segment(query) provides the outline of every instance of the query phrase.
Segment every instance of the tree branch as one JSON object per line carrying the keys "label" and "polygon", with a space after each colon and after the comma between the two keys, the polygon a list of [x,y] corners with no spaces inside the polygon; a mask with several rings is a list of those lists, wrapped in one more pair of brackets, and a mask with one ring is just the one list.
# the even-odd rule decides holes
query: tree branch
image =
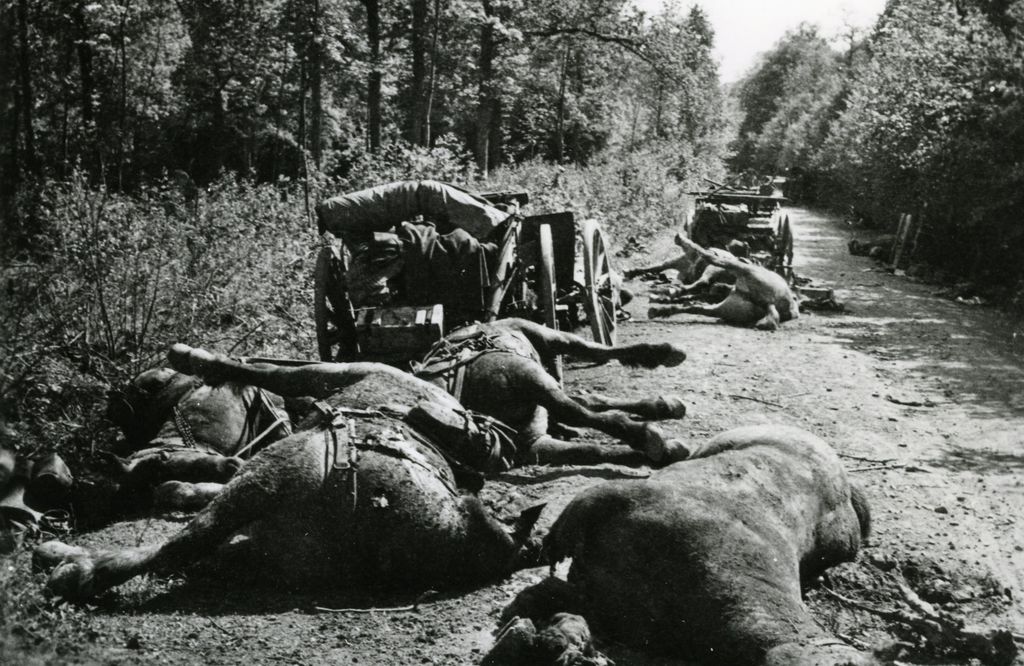
{"label": "tree branch", "polygon": [[636,55],[647,62],[652,62],[648,55],[644,52],[645,43],[641,40],[622,35],[604,33],[594,28],[562,26],[554,26],[541,30],[525,31],[521,32],[525,37],[547,38],[568,35],[582,35],[601,42],[615,44]]}

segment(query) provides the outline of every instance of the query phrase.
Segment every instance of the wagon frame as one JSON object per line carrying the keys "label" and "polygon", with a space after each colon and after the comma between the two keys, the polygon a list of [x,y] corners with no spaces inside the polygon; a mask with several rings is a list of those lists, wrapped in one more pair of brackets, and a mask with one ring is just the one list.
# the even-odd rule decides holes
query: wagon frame
{"label": "wagon frame", "polygon": [[[783,276],[788,281],[792,279],[793,249],[793,235],[789,216],[784,207],[790,201],[782,193],[771,188],[756,190],[744,190],[731,188],[709,181],[716,188],[688,193],[695,198],[695,206],[684,228],[691,239],[702,246],[724,248],[732,240],[745,241],[754,253],[754,257],[759,263]],[[740,223],[730,223],[730,216],[739,218]]]}
{"label": "wagon frame", "polygon": [[[416,331],[440,318],[441,322],[423,337],[437,337],[457,326],[474,320],[489,321],[502,317],[517,316],[531,319],[557,330],[570,330],[582,324],[581,314],[585,314],[594,340],[611,346],[616,340],[616,315],[620,308],[619,282],[612,270],[606,236],[597,221],[589,219],[578,222],[572,212],[524,216],[521,209],[530,201],[526,192],[491,192],[472,195],[489,205],[501,205],[512,213],[489,238],[498,246],[488,267],[487,286],[481,296],[483,307],[474,317],[439,311],[440,305],[390,303],[385,306],[358,306],[349,296],[347,277],[352,253],[342,238],[322,228],[322,244],[314,271],[314,313],[319,359],[326,361],[371,360],[403,365],[424,351],[429,341],[418,340]],[[395,329],[377,328],[374,335],[391,335],[394,349],[391,353],[368,352],[364,343],[367,324],[381,326],[388,316],[409,319]],[[553,367],[552,374],[560,375],[560,367]]]}

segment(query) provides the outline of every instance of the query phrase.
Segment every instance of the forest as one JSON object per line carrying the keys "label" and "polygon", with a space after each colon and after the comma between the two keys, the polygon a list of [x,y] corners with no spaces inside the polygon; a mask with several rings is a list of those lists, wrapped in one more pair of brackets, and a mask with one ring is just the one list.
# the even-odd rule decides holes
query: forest
{"label": "forest", "polygon": [[866,32],[851,30],[837,40],[806,24],[788,33],[732,91],[741,117],[730,160],[733,170],[791,174],[805,202],[841,209],[851,221],[892,232],[900,213],[920,215],[923,222],[916,252],[917,272],[938,282],[959,282],[993,302],[1011,302],[1019,314],[1024,301],[1024,66],[1024,3],[1010,0],[890,0],[876,24]]}
{"label": "forest", "polygon": [[0,309],[0,422],[5,440],[51,446],[93,441],[100,426],[94,417],[104,389],[159,361],[168,340],[191,340],[236,353],[309,356],[312,352],[310,277],[318,243],[310,207],[324,197],[394,179],[434,177],[473,187],[527,189],[537,211],[568,208],[601,218],[622,255],[641,250],[645,240],[685,219],[689,190],[729,172],[786,175],[800,203],[838,209],[881,231],[892,230],[900,213],[913,212],[925,220],[915,260],[940,281],[978,285],[987,298],[1020,310],[1024,304],[1024,165],[1024,0],[891,0],[873,28],[832,36],[806,24],[788,33],[735,85],[719,81],[713,28],[701,6],[670,2],[658,14],[642,14],[627,0],[206,0],[124,0],[117,2],[2,0],[0,8],[0,261],[5,287]]}

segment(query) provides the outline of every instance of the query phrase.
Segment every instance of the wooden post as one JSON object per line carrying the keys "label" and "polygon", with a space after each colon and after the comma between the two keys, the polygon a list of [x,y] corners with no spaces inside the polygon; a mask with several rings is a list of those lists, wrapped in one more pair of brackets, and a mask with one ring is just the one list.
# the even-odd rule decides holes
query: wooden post
{"label": "wooden post", "polygon": [[[892,268],[897,271],[905,266],[905,257],[909,262],[909,257],[912,256],[912,249],[916,243],[919,228],[920,214],[905,214],[899,228],[894,248],[894,254],[892,262]],[[910,250],[908,253],[908,241]]]}
{"label": "wooden post", "polygon": [[919,244],[926,222],[927,201],[921,207],[916,218],[916,226],[910,246],[907,252],[906,262],[909,266],[913,259],[919,248]]}
{"label": "wooden post", "polygon": [[902,252],[902,248],[906,235],[906,229],[909,221],[910,215],[904,212],[900,217],[892,253],[890,264],[892,268],[896,268]]}

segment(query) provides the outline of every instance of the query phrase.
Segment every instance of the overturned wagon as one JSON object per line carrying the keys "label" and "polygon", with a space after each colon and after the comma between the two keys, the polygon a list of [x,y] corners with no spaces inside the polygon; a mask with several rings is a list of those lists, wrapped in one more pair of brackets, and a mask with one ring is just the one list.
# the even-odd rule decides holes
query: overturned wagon
{"label": "overturned wagon", "polygon": [[323,201],[317,207],[318,227],[324,242],[316,264],[314,303],[318,350],[321,360],[371,360],[402,364],[424,352],[449,330],[464,323],[516,316],[532,319],[554,328],[574,328],[587,319],[595,340],[614,345],[620,285],[611,268],[605,235],[595,220],[577,223],[572,212],[525,216],[521,211],[530,198],[523,192],[471,193],[450,184],[433,181],[402,181],[355,192]]}
{"label": "overturned wagon", "polygon": [[695,209],[686,226],[687,233],[692,240],[701,246],[725,248],[731,241],[738,240],[747,244],[752,259],[787,278],[791,278],[793,254],[793,236],[789,218],[783,207],[790,201],[771,185],[755,190],[732,189],[721,185],[712,190],[690,193],[695,199]]}

